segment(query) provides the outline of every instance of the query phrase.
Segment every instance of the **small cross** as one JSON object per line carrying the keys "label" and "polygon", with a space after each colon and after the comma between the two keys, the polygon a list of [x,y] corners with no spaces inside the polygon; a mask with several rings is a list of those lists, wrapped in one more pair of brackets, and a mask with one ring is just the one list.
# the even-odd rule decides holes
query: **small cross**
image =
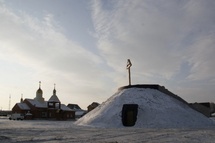
{"label": "small cross", "polygon": [[127,67],[126,68],[128,69],[129,79],[129,87],[131,84],[131,77],[130,68],[132,65],[131,61],[130,60],[129,58],[127,61]]}

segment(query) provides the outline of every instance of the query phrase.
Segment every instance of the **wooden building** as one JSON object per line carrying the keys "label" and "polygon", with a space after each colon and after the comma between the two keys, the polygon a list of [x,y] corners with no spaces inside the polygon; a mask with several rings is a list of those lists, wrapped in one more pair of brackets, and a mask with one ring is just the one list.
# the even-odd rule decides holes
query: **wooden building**
{"label": "wooden building", "polygon": [[100,103],[94,102],[87,107],[88,108],[88,112],[89,112],[101,104],[98,104]]}
{"label": "wooden building", "polygon": [[36,93],[36,97],[33,99],[27,99],[23,100],[22,97],[20,103],[16,103],[12,110],[13,113],[18,113],[26,115],[26,116],[30,114],[32,119],[46,119],[63,120],[74,119],[75,117],[75,111],[72,110],[68,107],[60,102],[60,101],[56,94],[56,90],[54,86],[53,94],[48,101],[45,101],[43,97],[43,92],[40,86],[41,86],[39,83],[39,88]]}

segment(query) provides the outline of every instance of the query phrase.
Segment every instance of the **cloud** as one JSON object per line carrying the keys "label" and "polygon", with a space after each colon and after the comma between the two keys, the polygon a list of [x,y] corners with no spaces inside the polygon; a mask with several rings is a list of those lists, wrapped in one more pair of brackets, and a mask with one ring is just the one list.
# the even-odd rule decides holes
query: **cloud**
{"label": "cloud", "polygon": [[44,19],[41,20],[34,17],[33,18],[23,12],[22,18],[10,11],[5,7],[1,7],[1,14],[0,16],[3,22],[0,26],[2,31],[0,35],[1,39],[1,53],[3,57],[7,53],[6,55],[14,56],[14,59],[18,61],[22,61],[22,64],[31,66],[36,69],[40,67],[48,68],[69,73],[72,71],[76,73],[82,71],[90,70],[89,72],[98,65],[102,63],[100,57],[80,46],[76,42],[66,38],[64,34],[59,31],[59,28],[54,25],[54,16],[51,14],[44,15]]}
{"label": "cloud", "polygon": [[[120,72],[123,72],[124,66],[118,67],[123,64],[127,58],[130,58],[134,63],[136,69],[135,73],[141,75],[153,77],[154,75],[158,75],[166,79],[170,79],[180,72],[181,65],[185,62],[189,62],[192,67],[189,77],[198,76],[196,73],[201,69],[195,67],[197,63],[206,63],[210,66],[213,65],[212,61],[214,61],[211,55],[209,59],[207,52],[211,52],[214,50],[211,46],[214,42],[213,37],[214,39],[214,20],[214,1],[208,1],[165,1],[117,1],[113,7],[107,10],[102,1],[94,1],[92,7],[93,11],[92,15],[98,36],[98,47],[103,56],[108,62],[110,66]],[[202,54],[201,49],[206,46],[208,50]],[[209,72],[201,71],[204,76],[208,76]],[[212,68],[207,71],[213,71]],[[195,51],[195,49],[199,49],[199,51]]]}
{"label": "cloud", "polygon": [[214,79],[215,62],[214,64],[215,59],[214,55],[215,51],[214,45],[215,43],[214,38],[215,40],[215,34],[209,34],[207,35],[198,37],[198,39],[196,39],[195,43],[192,44],[189,49],[188,59],[189,63],[193,65],[191,69],[191,73],[188,78],[192,80],[210,80]]}
{"label": "cloud", "polygon": [[[105,75],[108,73],[99,66],[105,64],[101,57],[91,52],[85,47],[80,46],[77,42],[67,38],[62,31],[63,28],[57,22],[54,15],[50,13],[46,13],[42,19],[34,17],[24,12],[16,13],[9,8],[2,4],[0,7],[0,18],[2,22],[0,24],[0,61],[8,61],[16,65],[20,65],[19,68],[26,67],[32,71],[31,78],[21,81],[30,80],[37,81],[42,80],[44,89],[53,89],[52,84],[55,83],[65,91],[61,97],[62,102],[70,102],[72,97],[77,101],[84,98],[89,100],[88,102],[94,99],[92,95],[96,96],[101,95],[98,91],[102,91],[104,92],[108,89],[102,89],[104,84],[100,79],[106,79]],[[13,75],[7,75],[6,70],[4,75],[10,77],[7,79],[13,82]],[[51,96],[51,93],[44,92],[47,97]],[[34,91],[30,91],[33,92],[32,96],[34,97]],[[73,96],[67,96],[72,93]],[[16,74],[20,75],[22,74],[18,73]],[[25,90],[22,86],[23,90]]]}
{"label": "cloud", "polygon": [[[215,35],[215,17],[214,12],[215,2],[212,0],[205,1],[197,0],[182,0],[168,1],[164,0],[154,1],[147,0],[143,1],[139,0],[132,1],[128,0],[116,0],[104,1],[95,0],[91,2],[92,14],[92,19],[96,33],[94,34],[97,39],[97,45],[98,51],[95,53],[86,47],[79,46],[82,41],[75,41],[65,36],[66,29],[59,24],[58,19],[53,13],[44,13],[42,18],[37,17],[33,17],[28,13],[21,11],[16,12],[4,5],[4,2],[0,2],[0,61],[3,65],[11,64],[22,74],[16,73],[21,80],[27,74],[27,80],[35,81],[42,80],[44,89],[53,89],[52,83],[56,83],[59,88],[58,93],[64,96],[60,97],[66,101],[71,98],[75,101],[82,99],[86,102],[92,101],[96,99],[103,101],[105,96],[115,92],[117,87],[127,84],[127,76],[126,65],[127,59],[131,59],[133,65],[131,68],[133,84],[140,83],[157,83],[176,87],[174,90],[185,94],[193,92],[198,93],[197,89],[214,85],[215,58],[212,54],[215,52],[213,47]],[[202,90],[208,95],[214,92],[213,87]],[[15,75],[9,75],[6,70],[3,70],[4,75],[8,75],[10,81],[13,81]],[[72,92],[72,97],[69,96]]]}
{"label": "cloud", "polygon": [[198,93],[204,93],[204,96],[209,100],[215,100],[210,98],[215,91],[213,87],[215,84],[215,77],[214,75],[215,67],[214,63],[215,59],[214,55],[215,51],[214,44],[215,46],[215,17],[214,13],[215,2],[212,0],[205,1],[197,0],[192,0],[186,1],[182,0],[168,1],[164,0],[154,1],[147,0],[143,1],[139,0],[131,1],[127,0],[109,1],[108,8],[106,2],[95,0],[92,4],[92,16],[98,40],[98,48],[102,56],[107,62],[110,67],[115,71],[117,79],[113,81],[119,84],[116,85],[125,84],[127,81],[127,73],[125,67],[127,59],[131,59],[133,66],[131,67],[132,73],[132,84],[141,83],[156,83],[167,86],[174,92],[181,95],[185,100],[191,98],[194,100],[202,101],[203,95],[201,94],[194,96]]}

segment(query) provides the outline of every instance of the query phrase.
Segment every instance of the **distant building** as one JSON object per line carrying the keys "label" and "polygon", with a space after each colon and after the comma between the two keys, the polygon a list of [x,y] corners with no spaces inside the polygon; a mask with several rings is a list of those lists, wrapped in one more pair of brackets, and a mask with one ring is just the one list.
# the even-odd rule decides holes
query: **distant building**
{"label": "distant building", "polygon": [[[20,113],[25,115],[28,116],[28,120],[29,118],[34,119],[54,119],[61,120],[74,119],[75,117],[75,112],[73,111],[68,107],[60,102],[60,101],[56,94],[56,90],[54,86],[53,94],[48,101],[45,101],[44,97],[43,99],[43,92],[40,86],[41,86],[39,83],[39,88],[36,93],[36,97],[33,99],[24,99],[24,101],[21,97],[20,103],[16,103],[12,110],[13,113]],[[30,117],[29,116],[30,114]]]}
{"label": "distant building", "polygon": [[75,111],[75,117],[78,118],[79,118],[86,114],[87,111],[84,110],[80,108],[78,104],[68,104],[67,107],[68,107],[73,111]]}
{"label": "distant building", "polygon": [[0,110],[0,116],[6,116],[11,114],[13,112],[9,110]]}
{"label": "distant building", "polygon": [[89,112],[101,104],[98,104],[100,103],[94,102],[87,107],[88,108],[88,112]]}
{"label": "distant building", "polygon": [[81,109],[79,105],[77,104],[68,104],[67,107],[69,107],[71,109],[80,110]]}
{"label": "distant building", "polygon": [[191,107],[197,111],[208,117],[211,117],[215,112],[215,104],[211,102],[203,102],[201,103],[191,103],[189,104],[190,106]]}

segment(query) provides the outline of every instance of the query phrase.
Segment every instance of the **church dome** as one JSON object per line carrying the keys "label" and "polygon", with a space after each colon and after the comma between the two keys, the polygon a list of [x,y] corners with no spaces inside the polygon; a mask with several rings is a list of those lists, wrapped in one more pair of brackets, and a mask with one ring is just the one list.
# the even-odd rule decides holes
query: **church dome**
{"label": "church dome", "polygon": [[39,88],[36,93],[39,94],[43,94],[43,90],[42,92],[41,88]]}
{"label": "church dome", "polygon": [[53,95],[56,95],[56,89],[53,90]]}
{"label": "church dome", "polygon": [[38,95],[42,95],[43,93],[43,92],[41,88],[41,80],[39,83],[39,88],[36,93]]}
{"label": "church dome", "polygon": [[36,97],[34,99],[42,103],[44,102],[43,93],[43,92],[41,88],[41,82],[39,82],[39,88],[36,92]]}

